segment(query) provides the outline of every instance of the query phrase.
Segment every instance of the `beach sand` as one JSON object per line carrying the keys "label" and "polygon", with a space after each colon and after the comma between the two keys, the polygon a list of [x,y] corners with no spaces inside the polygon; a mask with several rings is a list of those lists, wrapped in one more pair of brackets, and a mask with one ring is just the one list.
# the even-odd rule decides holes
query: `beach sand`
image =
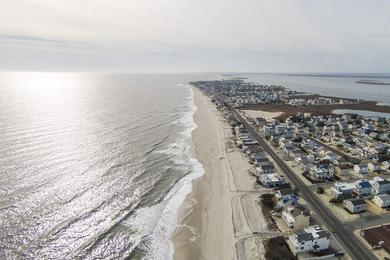
{"label": "beach sand", "polygon": [[198,126],[192,133],[193,151],[194,155],[204,167],[205,173],[202,177],[193,181],[193,190],[187,197],[179,213],[179,221],[177,229],[173,237],[174,251],[174,259],[237,259],[236,254],[244,254],[246,259],[259,259],[258,239],[252,235],[254,231],[261,232],[267,230],[267,225],[263,220],[260,206],[258,205],[259,195],[253,192],[265,189],[255,184],[255,178],[248,174],[249,164],[244,155],[238,151],[232,141],[230,128],[224,121],[221,114],[217,111],[214,104],[198,90],[194,88],[195,100],[197,111],[194,116],[195,121]]}

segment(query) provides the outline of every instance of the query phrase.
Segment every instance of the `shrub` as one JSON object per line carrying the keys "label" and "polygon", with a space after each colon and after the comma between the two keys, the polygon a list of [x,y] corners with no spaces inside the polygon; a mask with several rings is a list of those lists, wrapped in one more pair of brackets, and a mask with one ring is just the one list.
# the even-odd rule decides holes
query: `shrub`
{"label": "shrub", "polygon": [[342,199],[333,198],[329,200],[329,203],[338,203],[342,202]]}
{"label": "shrub", "polygon": [[318,187],[316,191],[318,195],[319,194],[323,194],[324,192],[324,188],[322,187]]}
{"label": "shrub", "polygon": [[266,207],[270,209],[273,209],[275,206],[274,194],[268,193],[266,194],[262,194],[261,197],[261,203]]}
{"label": "shrub", "polygon": [[266,251],[265,254],[265,258],[271,260],[281,260],[279,259],[288,260],[292,260],[297,259],[290,251],[287,245],[284,237],[275,237],[265,241],[264,246]]}

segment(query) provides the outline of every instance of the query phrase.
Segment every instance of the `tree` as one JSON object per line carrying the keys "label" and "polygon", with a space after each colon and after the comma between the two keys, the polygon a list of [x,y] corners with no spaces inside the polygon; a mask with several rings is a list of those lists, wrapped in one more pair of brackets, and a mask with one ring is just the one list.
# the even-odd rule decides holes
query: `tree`
{"label": "tree", "polygon": [[275,207],[274,194],[269,193],[261,195],[261,201],[264,206],[270,209],[273,209]]}

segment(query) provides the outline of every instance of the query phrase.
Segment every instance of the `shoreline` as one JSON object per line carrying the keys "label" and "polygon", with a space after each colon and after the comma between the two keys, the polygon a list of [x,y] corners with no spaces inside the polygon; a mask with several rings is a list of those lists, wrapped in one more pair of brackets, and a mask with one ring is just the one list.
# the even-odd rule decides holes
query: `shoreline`
{"label": "shoreline", "polygon": [[197,159],[204,168],[204,174],[198,178],[192,180],[192,191],[187,195],[178,212],[177,225],[172,237],[172,241],[174,249],[173,259],[235,259],[239,258],[258,259],[264,259],[264,249],[258,244],[262,244],[262,239],[257,234],[270,231],[268,223],[259,204],[261,194],[270,191],[256,183],[256,178],[249,174],[250,165],[247,156],[235,146],[230,126],[224,120],[222,115],[208,97],[199,90],[193,87],[194,97],[194,102],[197,108],[193,118],[197,126],[191,136],[192,157]]}
{"label": "shoreline", "polygon": [[204,169],[204,174],[200,177],[192,181],[192,190],[186,197],[179,211],[177,227],[172,238],[174,249],[173,259],[235,259],[232,220],[231,200],[228,180],[226,174],[221,174],[224,170],[225,162],[219,158],[223,155],[223,139],[221,126],[218,120],[215,107],[212,104],[198,89],[192,88],[194,95],[194,102],[197,108],[194,115],[194,120],[197,126],[193,131],[191,139],[192,154],[202,165]]}

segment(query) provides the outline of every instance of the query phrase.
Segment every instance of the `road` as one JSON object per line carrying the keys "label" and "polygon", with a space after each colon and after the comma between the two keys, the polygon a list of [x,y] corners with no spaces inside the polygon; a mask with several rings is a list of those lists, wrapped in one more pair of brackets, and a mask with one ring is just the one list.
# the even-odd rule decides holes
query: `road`
{"label": "road", "polygon": [[320,217],[327,227],[348,252],[353,259],[360,259],[364,260],[369,259],[377,259],[375,255],[353,234],[353,230],[347,229],[343,225],[326,207],[321,201],[291,169],[286,164],[269,146],[243,117],[233,108],[231,108],[240,122],[246,126],[248,130],[256,140],[263,148],[274,160],[279,166],[290,180],[294,186],[298,188],[304,199],[309,203],[316,214]]}

